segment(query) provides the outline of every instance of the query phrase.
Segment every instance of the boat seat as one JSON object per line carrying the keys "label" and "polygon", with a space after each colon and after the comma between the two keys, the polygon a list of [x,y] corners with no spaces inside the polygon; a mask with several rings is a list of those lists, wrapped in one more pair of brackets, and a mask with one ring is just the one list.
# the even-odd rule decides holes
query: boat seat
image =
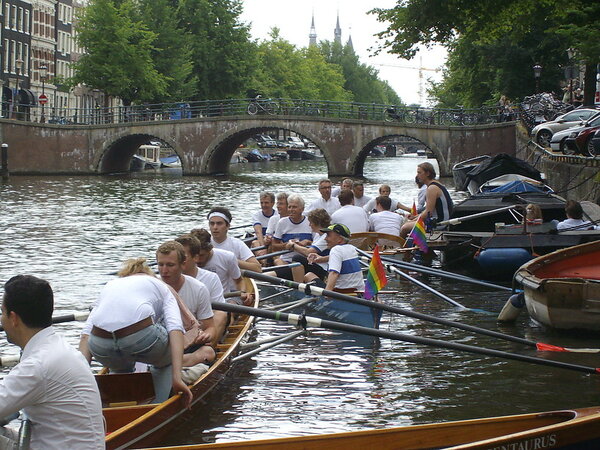
{"label": "boat seat", "polygon": [[154,399],[155,395],[153,381],[150,372],[135,372],[133,373],[97,374],[95,377],[99,390],[103,407],[114,406],[127,406],[145,404],[151,403]]}

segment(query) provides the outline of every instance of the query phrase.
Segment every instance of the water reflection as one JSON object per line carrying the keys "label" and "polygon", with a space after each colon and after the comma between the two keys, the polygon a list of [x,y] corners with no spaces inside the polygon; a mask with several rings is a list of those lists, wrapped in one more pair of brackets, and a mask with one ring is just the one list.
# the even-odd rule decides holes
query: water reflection
{"label": "water reflection", "polygon": [[[268,350],[241,364],[207,399],[205,405],[178,427],[167,443],[187,443],[339,431],[587,406],[598,404],[599,378],[593,375],[382,339],[362,338],[326,331],[313,331],[307,336]],[[83,309],[94,303],[100,289],[125,258],[135,256],[151,257],[159,243],[206,223],[205,215],[211,206],[220,205],[230,208],[234,215],[233,226],[244,224],[258,207],[258,191],[265,190],[301,193],[308,203],[318,196],[317,182],[326,175],[325,161],[251,163],[233,167],[230,177],[181,177],[171,171],[154,177],[146,174],[99,177],[13,177],[0,185],[0,282],[17,273],[31,273],[49,280],[55,291],[57,314]],[[389,285],[400,292],[385,299],[392,305],[552,344],[579,347],[600,347],[599,336],[571,336],[547,331],[532,324],[525,312],[514,325],[498,327],[494,315],[459,310],[404,281],[395,280]],[[596,354],[538,353],[524,346],[384,312],[381,328],[425,337],[448,340],[595,367],[600,364]],[[385,183],[392,185],[392,196],[409,205],[418,193],[414,180],[417,158],[369,159],[365,167],[366,195],[376,195],[378,184]],[[417,274],[413,275],[470,308],[478,308],[497,313],[506,301],[507,293]],[[259,338],[290,331],[288,325],[262,321],[256,327]],[[72,322],[59,327],[75,344],[82,324]],[[18,353],[2,336],[0,344],[1,354]],[[451,193],[457,200],[462,194]]]}

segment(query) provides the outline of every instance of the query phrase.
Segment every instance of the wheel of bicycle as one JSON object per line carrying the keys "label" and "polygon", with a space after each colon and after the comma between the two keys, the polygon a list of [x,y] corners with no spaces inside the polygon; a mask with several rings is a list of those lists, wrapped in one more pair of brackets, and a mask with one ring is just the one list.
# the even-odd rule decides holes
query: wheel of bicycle
{"label": "wheel of bicycle", "polygon": [[404,114],[402,114],[402,120],[400,121],[407,123],[415,123],[417,120],[418,112],[413,110],[409,110]]}
{"label": "wheel of bicycle", "polygon": [[279,105],[275,102],[269,102],[264,105],[264,109],[266,113],[270,115],[274,115],[277,114]]}
{"label": "wheel of bicycle", "polygon": [[397,120],[393,115],[395,113],[390,112],[386,107],[383,111],[383,117],[384,121],[389,122],[393,122]]}
{"label": "wheel of bicycle", "polygon": [[247,110],[248,114],[252,115],[256,115],[258,112],[258,105],[254,102],[253,102],[249,104]]}

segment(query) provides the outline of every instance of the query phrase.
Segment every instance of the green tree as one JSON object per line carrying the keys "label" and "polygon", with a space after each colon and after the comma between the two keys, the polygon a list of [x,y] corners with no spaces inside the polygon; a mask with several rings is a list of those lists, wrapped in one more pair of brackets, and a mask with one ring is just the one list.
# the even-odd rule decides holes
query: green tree
{"label": "green tree", "polygon": [[347,91],[353,92],[354,101],[362,103],[397,104],[402,104],[402,101],[388,83],[379,79],[378,71],[371,66],[366,65],[360,62],[358,57],[352,48],[348,45],[343,46],[337,42],[321,41],[319,45],[319,49],[328,62],[341,66],[345,80],[344,87]]}
{"label": "green tree", "polygon": [[172,0],[138,0],[136,11],[138,21],[143,22],[147,28],[156,34],[151,55],[157,71],[165,77],[168,81],[166,92],[151,99],[152,103],[160,103],[168,101],[174,101],[191,99],[195,96],[197,85],[197,77],[193,75],[191,36],[179,27],[179,19],[177,13],[177,9]]}
{"label": "green tree", "polygon": [[[454,65],[447,73],[447,77],[455,76],[460,79],[446,82],[448,89],[454,84],[474,91],[482,87],[478,84],[488,80],[476,77],[470,87],[466,86],[469,68],[468,63],[475,63],[485,72],[484,63],[490,64],[488,76],[498,80],[506,75],[507,69],[498,66],[505,63],[504,59],[497,60],[486,58],[482,51],[502,52],[504,43],[512,45],[522,53],[529,54],[529,59],[513,61],[514,72],[531,73],[531,66],[537,62],[544,66],[544,82],[556,87],[561,80],[560,67],[566,65],[566,49],[571,47],[577,50],[580,60],[590,68],[596,64],[600,55],[597,33],[597,19],[600,15],[600,4],[593,0],[575,0],[568,2],[553,0],[508,0],[501,2],[490,0],[452,0],[448,1],[430,0],[409,0],[400,2],[393,8],[374,10],[380,20],[388,22],[389,26],[380,35],[384,40],[383,46],[407,59],[415,55],[420,44],[426,46],[437,43],[447,46],[451,52],[458,51],[463,53],[453,60]],[[593,76],[586,75],[586,87],[592,92],[594,88]],[[480,97],[475,91],[467,95],[473,99]],[[492,85],[488,90],[490,97],[494,94],[495,89]],[[518,91],[503,93],[516,96]],[[518,74],[513,74],[510,79],[518,79]],[[467,50],[466,46],[478,47]],[[592,101],[588,94],[586,101]],[[528,84],[534,83],[530,77]]]}
{"label": "green tree", "polygon": [[255,46],[250,40],[248,26],[240,22],[239,17],[242,11],[242,2],[238,0],[180,0],[178,10],[179,21],[180,27],[191,36],[193,75],[197,77],[196,99],[221,99],[244,95],[244,91],[255,65]]}
{"label": "green tree", "polygon": [[135,6],[131,0],[116,2],[112,0],[93,0],[83,11],[77,25],[77,40],[86,51],[74,65],[75,73],[72,82],[85,84],[93,88],[100,89],[109,95],[121,98],[125,106],[136,102],[149,101],[166,93],[168,82],[167,77],[159,73],[152,58],[153,44],[157,36],[142,23],[132,19]]}

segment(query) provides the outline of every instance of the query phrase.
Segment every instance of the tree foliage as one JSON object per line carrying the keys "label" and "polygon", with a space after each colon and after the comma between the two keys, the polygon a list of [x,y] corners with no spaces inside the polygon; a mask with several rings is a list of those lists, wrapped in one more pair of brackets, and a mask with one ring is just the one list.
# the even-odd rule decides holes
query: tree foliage
{"label": "tree foliage", "polygon": [[[428,46],[436,43],[444,45],[450,50],[448,70],[442,83],[432,90],[444,104],[457,101],[474,106],[502,94],[517,97],[533,92],[534,79],[531,67],[538,62],[543,68],[542,87],[557,91],[563,78],[562,70],[568,63],[565,49],[572,48],[578,53],[577,61],[593,67],[599,62],[600,44],[597,38],[597,19],[600,15],[600,3],[595,0],[573,0],[569,2],[554,0],[507,0],[500,2],[493,0],[408,0],[399,2],[394,8],[373,10],[379,20],[388,23],[388,27],[378,35],[384,39],[383,46],[404,58],[412,58],[421,46]],[[593,76],[586,76],[586,101],[590,102],[595,88]]]}
{"label": "tree foliage", "polygon": [[134,3],[129,0],[118,2],[111,0],[95,0],[84,11],[78,22],[78,42],[87,50],[74,65],[75,73],[72,82],[81,83],[102,90],[112,96],[120,97],[125,105],[138,101],[148,101],[165,93],[168,85],[168,78],[157,70],[152,58],[153,44],[157,36],[142,23],[133,19]]}

